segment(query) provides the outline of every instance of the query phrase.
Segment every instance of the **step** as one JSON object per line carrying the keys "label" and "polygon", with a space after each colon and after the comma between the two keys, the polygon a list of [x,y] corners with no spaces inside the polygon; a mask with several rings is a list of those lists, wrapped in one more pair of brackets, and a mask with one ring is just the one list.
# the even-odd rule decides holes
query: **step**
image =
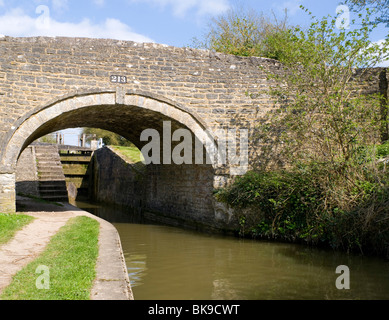
{"label": "step", "polygon": [[50,183],[52,182],[56,182],[56,181],[40,181],[39,186],[41,188],[47,188],[52,189],[57,188],[62,188],[66,187],[66,181],[58,181],[57,179],[57,182],[58,183]]}
{"label": "step", "polygon": [[55,167],[46,167],[38,169],[38,172],[58,172],[63,173],[63,170],[61,168]]}
{"label": "step", "polygon": [[[55,153],[55,157],[57,152],[57,151],[53,149],[52,150],[48,149],[46,150],[35,150],[35,154],[39,156],[46,155],[54,155]],[[59,154],[58,155],[59,157]]]}
{"label": "step", "polygon": [[[35,154],[39,156],[53,156],[57,157],[57,152],[56,150],[52,150],[46,149],[48,150],[35,150]],[[59,157],[59,154],[58,155]]]}
{"label": "step", "polygon": [[37,164],[52,165],[61,165],[61,161],[58,159],[42,158],[36,158],[38,159]]}
{"label": "step", "polygon": [[53,167],[48,167],[41,170],[38,170],[38,173],[43,172],[51,172],[62,173],[63,175],[63,172],[61,168]]}
{"label": "step", "polygon": [[64,190],[54,190],[44,191],[40,190],[41,195],[56,195],[67,196],[68,194],[67,190],[66,189]]}
{"label": "step", "polygon": [[56,152],[55,151],[51,151],[47,150],[48,151],[38,152],[35,153],[37,157],[44,158],[59,158],[59,153],[57,157],[57,154],[52,154]]}
{"label": "step", "polygon": [[54,150],[50,150],[48,149],[46,150],[35,150],[35,154],[39,156],[46,155],[50,155],[50,156],[55,154],[58,151]]}
{"label": "step", "polygon": [[41,197],[50,196],[67,197],[68,195],[67,191],[61,191],[63,192],[56,191],[48,192],[44,192],[40,191],[40,195]]}
{"label": "step", "polygon": [[63,185],[53,185],[49,186],[43,185],[39,185],[39,190],[53,191],[60,190],[67,190],[67,185],[65,184],[61,184]]}
{"label": "step", "polygon": [[37,171],[39,172],[37,173],[42,174],[58,174],[62,175],[65,173],[60,169],[62,168],[45,168]]}
{"label": "step", "polygon": [[62,171],[62,168],[58,166],[39,166],[38,169],[44,170],[48,171],[46,170],[53,170]]}
{"label": "step", "polygon": [[39,187],[40,190],[67,190],[67,188],[66,183],[62,183],[64,184],[50,185],[40,184]]}
{"label": "step", "polygon": [[59,164],[62,162],[58,159],[52,159],[46,158],[42,159],[44,158],[39,158],[38,161],[38,163],[54,163]]}
{"label": "step", "polygon": [[40,181],[39,184],[41,186],[58,186],[65,185],[66,183],[66,181],[62,179],[58,180],[46,181]]}
{"label": "step", "polygon": [[64,198],[68,197],[68,193],[66,192],[49,193],[41,192],[40,195],[40,197],[60,197]]}
{"label": "step", "polygon": [[62,168],[62,164],[60,163],[38,163],[37,166],[39,168],[56,168],[60,169]]}
{"label": "step", "polygon": [[55,176],[43,176],[39,177],[39,180],[42,181],[47,182],[52,181],[56,181],[60,180],[61,177]]}
{"label": "step", "polygon": [[61,189],[45,190],[39,189],[40,194],[43,195],[56,195],[58,194],[63,195],[67,195],[68,193],[69,192],[65,189]]}
{"label": "step", "polygon": [[43,171],[45,172],[39,171],[38,174],[38,176],[51,176],[60,178],[57,180],[64,180],[64,175],[62,171]]}
{"label": "step", "polygon": [[54,201],[63,202],[67,202],[69,201],[68,196],[64,197],[58,196],[42,196],[41,198],[48,201]]}
{"label": "step", "polygon": [[66,193],[41,193],[40,196],[42,198],[68,198],[68,194]]}
{"label": "step", "polygon": [[38,159],[37,164],[54,165],[61,165],[61,161],[57,159],[41,158],[36,158]]}

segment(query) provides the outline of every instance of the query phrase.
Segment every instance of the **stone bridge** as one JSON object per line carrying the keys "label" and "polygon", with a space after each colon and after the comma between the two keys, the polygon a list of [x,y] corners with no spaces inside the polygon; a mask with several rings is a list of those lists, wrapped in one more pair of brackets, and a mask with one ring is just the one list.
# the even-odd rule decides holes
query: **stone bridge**
{"label": "stone bridge", "polygon": [[[71,38],[49,38],[43,37],[21,38],[1,37],[0,42],[0,212],[11,212],[15,210],[15,173],[18,157],[28,145],[43,135],[66,128],[87,127],[100,128],[116,132],[130,140],[140,149],[148,142],[140,140],[141,133],[146,129],[156,129],[163,138],[164,123],[170,123],[172,132],[180,128],[188,129],[198,141],[211,141],[203,147],[206,155],[210,147],[217,147],[218,139],[212,134],[218,129],[251,129],[258,118],[273,106],[266,94],[257,93],[268,86],[266,75],[259,67],[265,65],[277,72],[280,68],[278,61],[262,58],[245,58],[186,48],[178,48],[158,44],[99,39]],[[224,223],[229,222],[228,212],[216,205],[212,196],[213,189],[227,182],[231,173],[229,163],[222,166],[205,162],[179,165],[173,163],[149,164],[149,208],[192,219],[204,223],[219,220]],[[378,90],[378,77],[368,84]]]}

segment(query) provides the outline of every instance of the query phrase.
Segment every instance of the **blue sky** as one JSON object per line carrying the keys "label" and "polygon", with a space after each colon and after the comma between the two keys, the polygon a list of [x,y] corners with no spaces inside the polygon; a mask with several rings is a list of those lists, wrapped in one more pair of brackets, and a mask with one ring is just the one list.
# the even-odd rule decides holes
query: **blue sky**
{"label": "blue sky", "polygon": [[[281,18],[284,8],[288,9],[291,24],[308,25],[307,15],[299,7],[300,3],[308,8],[318,17],[329,14],[334,15],[340,0],[329,0],[325,1],[311,0],[282,0],[278,1],[260,0],[0,0],[0,34],[12,36],[35,36],[39,35],[54,36],[77,36],[99,38],[111,38],[144,42],[155,42],[180,47],[190,45],[192,37],[200,37],[205,31],[211,17],[222,14],[235,5],[246,6],[266,14],[274,13]],[[382,28],[374,34],[373,41],[377,41],[384,38],[388,31]]]}
{"label": "blue sky", "polygon": [[[278,1],[262,0],[0,0],[0,34],[17,37],[36,36],[59,36],[105,38],[109,38],[142,42],[153,42],[180,47],[191,45],[193,36],[200,38],[204,34],[211,18],[224,13],[232,7],[237,6],[247,7],[269,15],[273,13],[281,18],[286,7],[288,10],[289,22],[293,25],[309,26],[308,16],[298,7],[302,4],[319,17],[329,14],[334,16],[340,0],[282,0]],[[372,41],[383,40],[388,33],[389,28],[380,27],[372,36]],[[74,134],[65,135],[65,143],[74,144]],[[76,133],[80,131],[72,129],[64,132]],[[351,19],[357,16],[351,13]]]}

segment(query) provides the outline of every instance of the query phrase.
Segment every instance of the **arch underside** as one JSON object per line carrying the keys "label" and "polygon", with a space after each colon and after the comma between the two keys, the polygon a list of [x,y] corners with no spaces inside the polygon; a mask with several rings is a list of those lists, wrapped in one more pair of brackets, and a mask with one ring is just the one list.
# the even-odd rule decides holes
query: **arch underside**
{"label": "arch underside", "polygon": [[24,148],[40,137],[50,133],[69,128],[78,128],[85,127],[98,128],[114,132],[133,142],[140,150],[147,142],[138,140],[142,132],[147,129],[153,129],[158,131],[162,138],[163,128],[163,122],[169,121],[172,125],[172,131],[185,127],[174,119],[147,109],[142,109],[136,106],[110,105],[100,105],[96,106],[91,106],[64,113],[43,124],[27,139],[23,146]]}

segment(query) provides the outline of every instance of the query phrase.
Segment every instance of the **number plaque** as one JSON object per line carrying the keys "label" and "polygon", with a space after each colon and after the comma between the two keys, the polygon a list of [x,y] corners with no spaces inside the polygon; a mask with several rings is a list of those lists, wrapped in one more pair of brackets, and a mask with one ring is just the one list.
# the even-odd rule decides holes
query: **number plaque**
{"label": "number plaque", "polygon": [[123,84],[127,83],[127,78],[126,76],[112,75],[110,77],[110,81],[113,83],[118,83]]}

